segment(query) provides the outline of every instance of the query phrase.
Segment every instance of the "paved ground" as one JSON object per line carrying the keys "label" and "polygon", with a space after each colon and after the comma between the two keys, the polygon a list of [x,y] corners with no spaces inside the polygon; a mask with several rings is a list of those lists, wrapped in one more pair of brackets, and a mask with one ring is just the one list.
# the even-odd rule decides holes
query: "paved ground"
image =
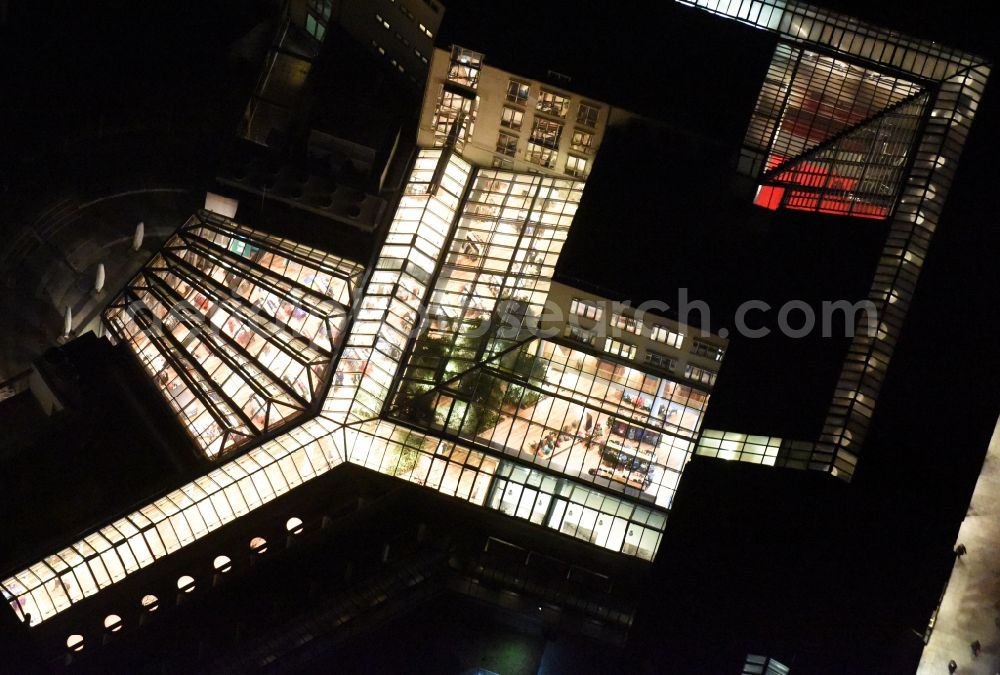
{"label": "paved ground", "polygon": [[[924,651],[917,671],[919,675],[935,675],[948,672],[948,661],[954,659],[958,665],[957,674],[993,675],[1000,672],[1000,421],[998,421],[967,515],[961,527],[956,545],[961,544],[967,548],[967,554],[956,561],[930,640]],[[973,656],[970,645],[975,639],[980,641],[983,650],[977,658]]]}

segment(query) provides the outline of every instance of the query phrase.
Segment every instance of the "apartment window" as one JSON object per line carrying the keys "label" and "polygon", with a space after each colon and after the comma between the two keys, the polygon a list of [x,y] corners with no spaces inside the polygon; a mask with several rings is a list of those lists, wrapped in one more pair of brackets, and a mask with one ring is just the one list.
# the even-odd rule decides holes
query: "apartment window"
{"label": "apartment window", "polygon": [[556,163],[557,155],[557,151],[553,149],[537,145],[533,142],[529,142],[525,156],[526,161],[547,168],[554,168]]}
{"label": "apartment window", "polygon": [[567,325],[564,330],[564,337],[568,338],[586,345],[592,346],[594,341],[594,335],[590,332],[583,329],[577,326]]}
{"label": "apartment window", "polygon": [[[420,30],[429,38],[433,38],[433,34],[424,24],[420,23],[418,25]],[[412,19],[412,14],[411,17]]]}
{"label": "apartment window", "polygon": [[424,64],[428,64],[428,60],[427,57],[423,55],[421,51],[418,49],[414,49],[414,53],[417,58],[421,60]]}
{"label": "apartment window", "polygon": [[654,325],[652,328],[651,339],[664,343],[675,348],[680,348],[683,342],[683,334],[672,331],[664,326]]}
{"label": "apartment window", "polygon": [[404,5],[400,4],[399,7],[401,12],[411,20],[415,20],[414,14]]}
{"label": "apartment window", "polygon": [[647,351],[645,355],[645,362],[650,365],[664,370],[673,371],[677,361],[672,358],[654,351]]}
{"label": "apartment window", "polygon": [[605,341],[604,352],[627,359],[634,359],[636,352],[636,346],[621,342],[612,338],[607,338]]}
{"label": "apartment window", "polygon": [[589,319],[596,320],[600,320],[603,314],[603,309],[598,302],[575,298],[571,302],[570,309],[570,313],[575,315],[582,316]]}
{"label": "apartment window", "polygon": [[491,161],[491,167],[500,169],[509,170],[513,168],[513,162],[509,159],[498,157],[493,157]]}
{"label": "apartment window", "polygon": [[695,355],[714,359],[716,361],[721,361],[725,353],[724,349],[706,341],[696,339],[692,344],[691,352]]}
{"label": "apartment window", "polygon": [[501,119],[501,125],[518,131],[521,128],[523,119],[523,112],[506,106],[503,109]]}
{"label": "apartment window", "polygon": [[540,94],[535,108],[540,112],[556,116],[561,118],[565,118],[569,105],[569,98],[560,95],[543,89]]}
{"label": "apartment window", "polygon": [[716,382],[716,373],[690,364],[686,366],[684,374],[686,378],[711,386]]}
{"label": "apartment window", "polygon": [[529,85],[519,81],[511,79],[508,84],[506,96],[506,100],[523,106],[526,104],[529,93]]}
{"label": "apartment window", "polygon": [[583,103],[580,104],[577,116],[577,123],[592,128],[596,126],[599,114],[599,108],[594,106]]}
{"label": "apartment window", "polygon": [[539,118],[535,118],[530,138],[531,143],[548,148],[557,149],[563,128],[562,124],[550,120]]}
{"label": "apartment window", "polygon": [[381,24],[387,31],[390,27],[390,23],[383,17],[377,12],[375,15],[376,22]]}
{"label": "apartment window", "polygon": [[396,32],[395,35],[396,39],[401,42],[404,46],[408,47],[410,44],[409,40],[400,34],[401,33]]}
{"label": "apartment window", "polygon": [[589,153],[592,149],[594,134],[586,131],[575,129],[571,141],[571,149],[578,152]]}
{"label": "apartment window", "polygon": [[327,24],[332,14],[332,0],[310,0],[307,6],[307,11],[305,27],[307,32],[318,41],[323,41],[327,28]]}
{"label": "apartment window", "polygon": [[611,322],[612,326],[633,334],[641,334],[642,330],[642,321],[623,315],[624,314],[613,313],[611,316]]}
{"label": "apartment window", "polygon": [[315,16],[310,13],[307,13],[305,26],[306,30],[312,37],[318,41],[324,41],[326,30],[326,26],[317,20]]}
{"label": "apartment window", "polygon": [[570,156],[567,158],[566,169],[566,173],[578,177],[584,177],[587,172],[587,160],[579,157]]}
{"label": "apartment window", "polygon": [[518,137],[515,135],[500,131],[496,147],[496,151],[504,155],[513,157],[516,154]]}

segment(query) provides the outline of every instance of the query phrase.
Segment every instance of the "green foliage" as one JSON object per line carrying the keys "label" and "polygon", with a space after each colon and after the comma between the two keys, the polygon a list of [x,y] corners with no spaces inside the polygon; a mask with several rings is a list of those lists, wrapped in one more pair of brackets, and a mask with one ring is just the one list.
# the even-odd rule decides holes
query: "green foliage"
{"label": "green foliage", "polygon": [[416,466],[420,454],[418,448],[413,445],[420,440],[419,436],[401,428],[397,428],[392,435],[392,440],[386,454],[389,471],[389,475],[396,476],[403,476],[411,472]]}

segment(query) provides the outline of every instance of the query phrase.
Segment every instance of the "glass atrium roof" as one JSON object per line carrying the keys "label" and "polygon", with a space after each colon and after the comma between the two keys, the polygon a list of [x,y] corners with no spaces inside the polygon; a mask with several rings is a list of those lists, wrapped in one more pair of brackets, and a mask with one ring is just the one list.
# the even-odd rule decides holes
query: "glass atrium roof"
{"label": "glass atrium roof", "polygon": [[331,367],[363,269],[356,263],[239,225],[213,213],[201,211],[189,220],[131,282],[105,313],[106,324],[114,337],[132,349],[198,447],[210,460],[230,453],[264,433],[274,431],[306,412],[329,379]]}

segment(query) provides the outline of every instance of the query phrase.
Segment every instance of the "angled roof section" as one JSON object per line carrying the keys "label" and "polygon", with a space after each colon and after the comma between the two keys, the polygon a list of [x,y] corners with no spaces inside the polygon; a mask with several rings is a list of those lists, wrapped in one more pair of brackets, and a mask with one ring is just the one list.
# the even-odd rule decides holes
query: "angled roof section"
{"label": "angled roof section", "polygon": [[741,172],[754,177],[794,160],[842,135],[846,131],[860,126],[921,93],[925,88],[920,84],[782,42],[777,46],[745,137],[740,166]]}
{"label": "angled roof section", "polygon": [[769,209],[785,208],[868,218],[883,219],[891,213],[900,190],[908,157],[917,138],[923,116],[930,98],[928,92],[919,92],[860,124],[828,140],[811,150],[766,172],[754,202]]}
{"label": "angled roof section", "polygon": [[356,263],[239,225],[205,210],[194,215],[137,275],[104,314],[110,332],[133,351],[199,449],[209,460],[225,455],[282,426],[310,410],[326,385],[363,269]]}

